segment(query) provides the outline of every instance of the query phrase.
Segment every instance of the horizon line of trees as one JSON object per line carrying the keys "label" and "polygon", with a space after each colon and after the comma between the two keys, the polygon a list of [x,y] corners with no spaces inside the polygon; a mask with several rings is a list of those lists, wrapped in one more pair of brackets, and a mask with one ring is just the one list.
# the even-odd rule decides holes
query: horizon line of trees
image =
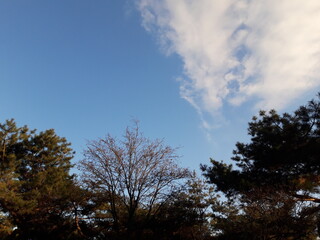
{"label": "horizon line of trees", "polygon": [[281,115],[274,110],[268,112],[262,111],[249,124],[248,133],[251,137],[250,143],[237,143],[231,160],[233,164],[211,159],[210,164],[200,166],[204,179],[197,177],[195,173],[177,164],[176,149],[166,145],[162,140],[152,140],[143,136],[137,123],[126,129],[123,138],[119,139],[110,135],[88,143],[82,160],[76,164],[81,173],[79,176],[70,173],[71,163],[74,153],[66,139],[57,135],[53,129],[39,132],[30,129],[26,126],[18,127],[12,119],[0,125],[0,239],[10,240],[67,239],[91,239],[176,240],[180,239],[201,240],[273,240],[287,240],[292,239],[315,240],[320,234],[320,93],[317,98],[300,107],[293,114],[285,113]]}

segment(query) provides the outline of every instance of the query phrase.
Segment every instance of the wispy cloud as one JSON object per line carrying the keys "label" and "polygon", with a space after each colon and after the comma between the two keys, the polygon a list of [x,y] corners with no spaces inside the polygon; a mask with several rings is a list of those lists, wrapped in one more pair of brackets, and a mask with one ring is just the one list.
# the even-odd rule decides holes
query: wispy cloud
{"label": "wispy cloud", "polygon": [[307,91],[320,85],[320,0],[270,0],[266,1],[258,0],[138,0],[138,6],[141,13],[145,29],[157,34],[159,41],[168,54],[175,53],[179,55],[183,62],[185,79],[181,80],[181,96],[194,106],[200,114],[217,114],[224,104],[240,105],[250,99],[257,99],[256,107],[263,108],[275,108],[280,109],[286,106],[294,99]]}

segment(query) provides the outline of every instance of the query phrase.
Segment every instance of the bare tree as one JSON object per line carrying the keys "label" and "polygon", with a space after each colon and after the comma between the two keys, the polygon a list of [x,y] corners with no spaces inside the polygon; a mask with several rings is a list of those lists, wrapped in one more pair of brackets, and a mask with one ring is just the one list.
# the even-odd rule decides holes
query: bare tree
{"label": "bare tree", "polygon": [[138,208],[141,215],[141,211],[147,219],[158,211],[169,196],[179,188],[179,184],[185,178],[191,175],[187,169],[179,167],[176,162],[177,158],[176,149],[164,145],[162,140],[151,140],[145,137],[140,133],[138,123],[132,128],[127,127],[123,140],[119,140],[109,135],[104,138],[89,142],[84,153],[85,158],[80,163],[80,168],[83,173],[83,180],[92,190],[103,194],[108,206],[108,211],[112,217],[115,230],[119,227],[119,220],[120,214],[124,212],[126,217],[125,228],[131,229]]}

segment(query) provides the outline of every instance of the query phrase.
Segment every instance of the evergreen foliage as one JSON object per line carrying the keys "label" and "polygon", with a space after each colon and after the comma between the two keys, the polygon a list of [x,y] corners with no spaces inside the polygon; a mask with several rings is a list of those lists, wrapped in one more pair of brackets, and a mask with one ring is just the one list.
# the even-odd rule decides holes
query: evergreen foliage
{"label": "evergreen foliage", "polygon": [[[0,239],[11,240],[63,239],[70,240],[120,240],[124,239],[143,240],[279,240],[316,240],[320,235],[320,93],[318,99],[310,101],[306,106],[302,106],[292,114],[285,113],[281,115],[274,110],[267,112],[263,111],[249,123],[248,133],[251,137],[250,143],[237,143],[233,158],[233,165],[211,159],[211,166],[200,165],[208,184],[186,169],[178,166],[174,148],[164,145],[162,140],[150,140],[142,135],[138,126],[127,128],[123,139],[119,140],[109,135],[105,138],[89,142],[84,153],[84,158],[78,165],[82,172],[79,179],[69,173],[72,166],[70,162],[74,154],[65,138],[59,137],[52,129],[41,132],[31,130],[26,126],[18,127],[13,119],[0,124]],[[225,197],[220,198],[217,192],[222,192]]]}
{"label": "evergreen foliage", "polygon": [[[237,218],[230,223],[230,219],[216,218],[221,222],[228,222],[220,227],[225,235],[246,233],[244,239],[315,239],[318,219],[320,198],[318,198],[320,173],[320,94],[317,100],[310,101],[306,106],[302,106],[292,114],[285,113],[281,115],[274,110],[267,112],[261,111],[259,117],[255,117],[249,124],[248,133],[251,137],[251,143],[237,143],[232,160],[235,162],[236,167],[211,159],[212,166],[201,165],[201,168],[210,183],[214,184],[217,191],[222,191],[228,196],[230,201],[239,201],[238,208],[242,210],[231,217]],[[247,235],[252,233],[255,237],[251,237]],[[243,227],[251,226],[247,229]],[[234,228],[230,229],[233,224]]]}
{"label": "evergreen foliage", "polygon": [[5,221],[9,221],[12,227],[10,232],[7,231],[11,239],[54,239],[65,226],[65,218],[69,188],[73,184],[72,177],[68,174],[71,167],[70,161],[73,155],[70,145],[65,139],[60,137],[55,134],[53,129],[38,133],[34,130],[29,130],[26,126],[18,128],[13,120],[8,120],[5,124],[0,124],[0,208],[4,215]]}

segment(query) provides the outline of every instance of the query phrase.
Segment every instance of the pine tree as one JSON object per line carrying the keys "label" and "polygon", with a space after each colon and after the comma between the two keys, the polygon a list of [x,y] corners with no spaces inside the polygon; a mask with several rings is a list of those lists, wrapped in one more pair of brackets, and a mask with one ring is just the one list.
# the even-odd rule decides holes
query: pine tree
{"label": "pine tree", "polygon": [[[241,215],[234,215],[238,220],[227,219],[226,223],[220,230],[225,233],[236,233],[238,239],[316,239],[316,229],[320,221],[319,217],[320,211],[319,203],[320,155],[320,93],[318,99],[310,101],[307,105],[299,107],[293,114],[285,113],[281,115],[274,110],[267,112],[263,111],[249,123],[248,133],[252,140],[248,143],[237,143],[232,159],[237,167],[213,160],[211,166],[202,165],[202,170],[210,183],[215,185],[217,191],[222,191],[232,200],[239,199],[241,210]],[[244,235],[240,238],[240,232],[247,234],[251,233],[255,238]],[[231,239],[226,235],[227,237],[221,239]]]}
{"label": "pine tree", "polygon": [[70,160],[74,156],[69,144],[65,139],[56,135],[52,129],[38,133],[34,130],[29,130],[27,126],[21,127],[17,127],[14,120],[8,120],[5,124],[0,124],[0,209],[15,228],[10,237],[17,239],[51,239],[59,233],[65,224],[68,206],[68,190],[73,184],[73,178],[69,173],[71,166]]}

